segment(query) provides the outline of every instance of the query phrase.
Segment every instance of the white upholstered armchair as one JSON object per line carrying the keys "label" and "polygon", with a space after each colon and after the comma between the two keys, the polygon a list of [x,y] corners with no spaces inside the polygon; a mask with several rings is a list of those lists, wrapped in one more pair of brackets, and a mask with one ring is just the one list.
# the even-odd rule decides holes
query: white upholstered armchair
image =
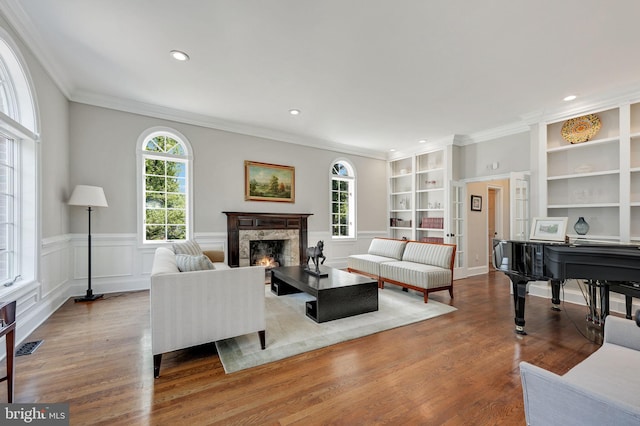
{"label": "white upholstered armchair", "polygon": [[259,333],[261,345],[265,349],[265,268],[261,267],[230,268],[223,264],[214,263],[216,269],[187,272],[179,272],[173,250],[163,247],[156,250],[151,276],[150,298],[151,302],[151,318],[152,350],[154,361],[154,377],[158,377],[162,354],[167,352],[255,332]]}
{"label": "white upholstered armchair", "polygon": [[640,365],[640,329],[635,322],[610,315],[606,317],[603,346],[561,377],[553,373],[525,362],[520,362],[520,368],[523,390],[526,420],[528,425],[599,425],[603,424],[616,425],[640,425],[640,375],[637,370]]}

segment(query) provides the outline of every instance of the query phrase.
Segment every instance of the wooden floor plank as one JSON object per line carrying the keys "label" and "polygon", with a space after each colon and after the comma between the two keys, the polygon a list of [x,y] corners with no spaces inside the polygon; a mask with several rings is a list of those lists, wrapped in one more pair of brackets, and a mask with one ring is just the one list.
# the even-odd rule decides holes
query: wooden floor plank
{"label": "wooden floor plank", "polygon": [[[454,300],[445,292],[433,293],[429,299],[455,306],[458,310],[450,314],[325,348],[229,375],[225,374],[212,344],[166,354],[163,359],[160,379],[154,379],[150,347],[149,294],[145,291],[108,295],[102,300],[87,304],[68,301],[26,340],[45,340],[34,354],[16,358],[15,402],[66,402],[70,404],[71,424],[191,424],[405,424],[525,424],[518,364],[524,359],[561,375],[599,348],[601,331],[585,322],[586,307],[568,304],[562,306],[562,312],[551,311],[548,299],[528,297],[526,315],[528,336],[514,334],[513,309],[508,280],[502,273],[493,273],[455,281]],[[0,400],[6,400],[6,388],[0,384]]]}

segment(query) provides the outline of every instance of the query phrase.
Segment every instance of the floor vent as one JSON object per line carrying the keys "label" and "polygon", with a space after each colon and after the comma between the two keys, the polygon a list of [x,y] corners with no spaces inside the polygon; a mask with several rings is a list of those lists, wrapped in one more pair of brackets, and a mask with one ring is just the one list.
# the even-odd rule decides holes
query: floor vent
{"label": "floor vent", "polygon": [[24,343],[18,348],[16,352],[16,356],[29,355],[33,353],[43,342],[43,340],[39,340],[37,341]]}

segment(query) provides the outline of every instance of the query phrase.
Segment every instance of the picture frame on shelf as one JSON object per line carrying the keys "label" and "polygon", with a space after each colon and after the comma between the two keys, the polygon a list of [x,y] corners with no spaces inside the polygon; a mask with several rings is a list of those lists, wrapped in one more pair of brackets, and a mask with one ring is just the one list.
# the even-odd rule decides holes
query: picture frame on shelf
{"label": "picture frame on shelf", "polygon": [[284,202],[295,203],[295,168],[292,166],[287,166],[249,161],[245,161],[245,201],[261,201]]}
{"label": "picture frame on shelf", "polygon": [[471,195],[471,201],[470,203],[471,207],[471,211],[481,211],[482,209],[482,197],[477,195]]}
{"label": "picture frame on shelf", "polygon": [[565,241],[566,235],[566,230],[568,218],[566,217],[533,217],[529,240],[558,241]]}

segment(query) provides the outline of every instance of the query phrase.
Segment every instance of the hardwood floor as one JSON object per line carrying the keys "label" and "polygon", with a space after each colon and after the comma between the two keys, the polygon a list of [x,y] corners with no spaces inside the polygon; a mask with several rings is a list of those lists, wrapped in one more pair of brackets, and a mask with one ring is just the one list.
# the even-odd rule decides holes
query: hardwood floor
{"label": "hardwood floor", "polygon": [[[67,302],[25,341],[45,339],[34,354],[16,358],[15,402],[69,402],[71,424],[137,425],[202,424],[417,424],[444,425],[525,424],[518,363],[524,359],[561,375],[600,347],[585,338],[599,339],[599,331],[585,323],[586,307],[566,304],[561,312],[550,311],[550,300],[529,296],[527,303],[527,337],[514,334],[513,305],[507,278],[501,272],[455,281],[453,301],[446,291],[434,293],[429,298],[457,307],[456,312],[415,324],[365,337],[226,376],[212,344],[164,355],[160,378],[154,380],[150,344],[148,291],[105,296],[104,300],[88,304]],[[6,401],[6,386],[0,385],[0,401]]]}

